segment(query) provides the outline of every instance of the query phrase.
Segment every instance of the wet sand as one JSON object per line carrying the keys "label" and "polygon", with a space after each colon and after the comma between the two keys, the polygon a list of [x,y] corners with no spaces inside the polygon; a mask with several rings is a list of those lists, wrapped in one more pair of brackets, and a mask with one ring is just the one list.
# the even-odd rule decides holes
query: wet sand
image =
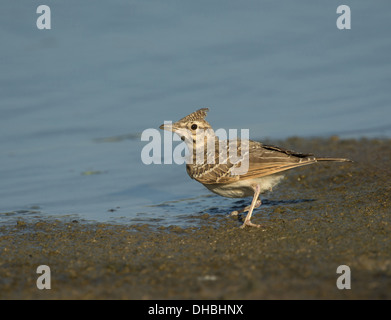
{"label": "wet sand", "polygon": [[[146,225],[133,226],[91,223],[73,220],[41,220],[37,222],[26,221],[21,218],[13,225],[0,227],[0,299],[391,299],[391,293],[391,140],[340,140],[336,137],[329,139],[306,139],[294,138],[273,143],[302,152],[312,152],[320,156],[349,157],[354,163],[333,163],[317,164],[291,171],[273,193],[265,195],[267,205],[256,210],[252,222],[264,224],[262,229],[251,228],[239,229],[240,219],[220,214],[195,214],[200,208],[188,213],[193,222],[192,227],[154,227]],[[51,270],[51,290],[37,290],[36,283],[38,276],[36,270],[39,265],[48,265]],[[351,290],[339,290],[336,285],[338,275],[336,271],[339,265],[348,265],[351,271]]]}

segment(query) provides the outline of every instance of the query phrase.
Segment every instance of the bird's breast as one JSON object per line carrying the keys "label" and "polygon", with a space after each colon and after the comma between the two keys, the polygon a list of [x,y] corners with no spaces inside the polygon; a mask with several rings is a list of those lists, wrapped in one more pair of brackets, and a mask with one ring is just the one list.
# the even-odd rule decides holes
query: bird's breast
{"label": "bird's breast", "polygon": [[254,196],[254,192],[253,185],[259,184],[261,189],[261,193],[269,191],[283,179],[283,175],[270,175],[265,177],[249,179],[241,180],[232,183],[224,184],[204,184],[204,186],[213,192],[221,196],[232,198],[239,198],[250,197]]}

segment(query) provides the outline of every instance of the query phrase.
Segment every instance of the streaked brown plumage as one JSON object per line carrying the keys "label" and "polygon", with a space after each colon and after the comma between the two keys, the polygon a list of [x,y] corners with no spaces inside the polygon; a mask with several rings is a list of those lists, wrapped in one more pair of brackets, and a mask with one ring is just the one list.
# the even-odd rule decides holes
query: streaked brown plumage
{"label": "streaked brown plumage", "polygon": [[[261,205],[259,198],[260,193],[270,190],[282,179],[282,172],[294,168],[322,161],[331,161],[344,162],[352,160],[341,158],[318,158],[311,154],[304,154],[250,140],[220,140],[216,137],[212,128],[205,119],[208,109],[204,108],[196,111],[170,125],[161,125],[161,129],[172,131],[179,134],[191,151],[191,160],[185,165],[188,175],[202,184],[211,191],[222,196],[237,198],[253,196],[251,205],[239,211],[232,212],[236,214],[249,211],[242,226],[246,225],[260,227],[250,221],[253,209]],[[238,174],[245,160],[249,162],[242,172]],[[231,156],[230,150],[237,157]],[[210,148],[208,150],[208,143],[212,143]]]}

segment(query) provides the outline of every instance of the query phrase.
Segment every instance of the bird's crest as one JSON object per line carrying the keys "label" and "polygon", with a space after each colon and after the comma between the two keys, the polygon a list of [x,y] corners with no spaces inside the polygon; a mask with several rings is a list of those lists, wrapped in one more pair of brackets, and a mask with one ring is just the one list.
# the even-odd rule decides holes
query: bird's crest
{"label": "bird's crest", "polygon": [[202,108],[186,116],[178,121],[179,122],[187,122],[200,120],[204,120],[207,115],[207,112],[210,110],[207,108]]}

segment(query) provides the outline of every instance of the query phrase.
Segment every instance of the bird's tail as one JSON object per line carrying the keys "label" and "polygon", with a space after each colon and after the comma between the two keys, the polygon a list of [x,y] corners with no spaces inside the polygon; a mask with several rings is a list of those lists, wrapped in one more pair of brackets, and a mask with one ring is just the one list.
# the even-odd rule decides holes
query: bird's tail
{"label": "bird's tail", "polygon": [[316,158],[316,161],[327,161],[342,162],[353,162],[352,160],[345,158]]}

